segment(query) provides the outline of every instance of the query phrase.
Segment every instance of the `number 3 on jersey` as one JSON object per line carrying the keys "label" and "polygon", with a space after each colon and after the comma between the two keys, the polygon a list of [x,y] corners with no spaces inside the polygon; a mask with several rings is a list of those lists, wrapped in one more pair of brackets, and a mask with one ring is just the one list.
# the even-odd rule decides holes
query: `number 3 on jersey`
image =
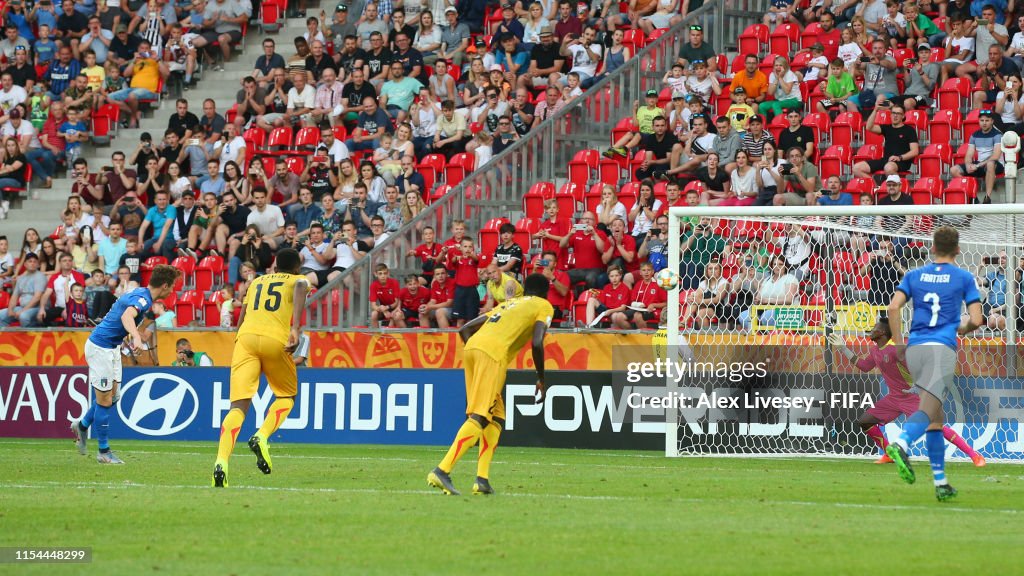
{"label": "number 3 on jersey", "polygon": [[277,311],[281,305],[282,299],[280,288],[284,282],[271,282],[266,287],[266,298],[263,298],[263,284],[257,284],[255,296],[253,300],[253,310],[259,310],[262,304],[264,310],[271,312]]}
{"label": "number 3 on jersey", "polygon": [[938,317],[941,309],[940,298],[938,294],[934,292],[928,292],[923,297],[923,302],[930,303],[931,317],[929,323],[929,327],[935,327],[938,321]]}

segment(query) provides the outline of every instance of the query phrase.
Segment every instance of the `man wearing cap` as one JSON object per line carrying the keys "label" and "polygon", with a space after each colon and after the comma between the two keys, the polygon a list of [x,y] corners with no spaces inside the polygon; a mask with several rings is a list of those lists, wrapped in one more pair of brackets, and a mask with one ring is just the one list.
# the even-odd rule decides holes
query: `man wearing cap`
{"label": "man wearing cap", "polygon": [[746,54],[744,61],[744,69],[740,71],[734,76],[729,89],[734,93],[740,88],[744,89],[745,103],[751,106],[756,106],[765,100],[768,88],[768,78],[759,68],[759,61],[757,55],[753,54]]}
{"label": "man wearing cap", "polygon": [[7,139],[12,138],[16,139],[20,149],[24,154],[29,150],[38,148],[41,146],[39,142],[37,133],[31,122],[24,120],[21,107],[14,107],[7,114],[7,120],[0,128],[0,146],[2,146]]}
{"label": "man wearing cap", "polygon": [[518,38],[513,34],[507,33],[500,37],[499,43],[500,47],[495,54],[495,65],[499,66],[505,73],[505,79],[511,83],[515,83],[517,78],[527,71],[530,63],[530,53],[521,49]]}
{"label": "man wearing cap", "polygon": [[979,124],[980,128],[971,135],[963,164],[953,166],[950,171],[950,175],[955,178],[968,176],[984,180],[985,188],[984,204],[990,204],[997,174],[1003,173],[1003,166],[999,160],[1001,156],[1001,143],[1002,133],[994,127],[994,115],[992,110],[983,109],[979,113]]}
{"label": "man wearing cap", "polygon": [[905,107],[909,110],[919,107],[928,108],[932,103],[931,94],[941,74],[941,65],[936,62],[931,62],[931,46],[927,43],[921,43],[917,48],[917,59],[899,63],[906,68],[906,74],[909,80],[902,98]]}
{"label": "man wearing cap", "polygon": [[349,16],[349,8],[344,2],[340,2],[336,6],[333,13],[333,19],[327,27],[327,31],[335,46],[341,46],[347,36],[351,35],[355,36],[357,32],[356,24],[350,21]]}
{"label": "man wearing cap", "polygon": [[684,44],[680,49],[677,62],[687,68],[690,67],[690,63],[697,60],[702,60],[707,63],[709,74],[714,75],[717,71],[717,54],[712,46],[704,42],[704,35],[702,26],[698,25],[691,25],[689,28],[689,42]]}
{"label": "man wearing cap", "polygon": [[657,90],[650,89],[645,92],[645,106],[641,107],[638,103],[634,103],[634,115],[638,131],[625,134],[608,149],[602,155],[608,158],[612,158],[616,155],[624,157],[629,156],[629,150],[639,145],[642,137],[653,132],[653,120],[658,117],[665,116],[664,111],[658,104],[659,94]]}
{"label": "man wearing cap", "polygon": [[122,70],[134,56],[142,39],[135,34],[129,34],[127,25],[123,24],[118,24],[115,29],[115,37],[110,43],[108,55],[108,60],[113,60]]}
{"label": "man wearing cap", "polygon": [[747,153],[751,163],[759,161],[764,156],[764,145],[767,143],[775,144],[774,138],[771,133],[763,129],[763,117],[756,114],[750,117],[748,124],[748,129],[742,136],[742,147]]}
{"label": "man wearing cap", "polygon": [[458,20],[459,11],[454,6],[448,6],[444,12],[446,25],[442,26],[441,45],[438,58],[451,61],[454,66],[461,68],[464,59],[469,45],[470,30],[467,24]]}
{"label": "man wearing cap", "polygon": [[551,26],[544,26],[539,33],[540,42],[531,49],[530,66],[527,72],[519,78],[520,86],[527,88],[547,86],[549,81],[556,81],[564,64],[564,59],[561,55],[561,47],[553,41],[553,32]]}
{"label": "man wearing cap", "polygon": [[905,110],[902,105],[890,103],[889,109],[891,116],[891,124],[885,125],[879,125],[875,124],[878,108],[877,106],[868,117],[865,129],[876,134],[881,134],[884,140],[883,157],[879,159],[857,162],[853,167],[854,176],[868,178],[875,172],[884,170],[886,175],[895,175],[901,172],[909,172],[914,159],[921,153],[916,128],[904,123],[905,117]]}
{"label": "man wearing cap", "polygon": [[573,38],[579,38],[583,31],[582,25],[579,19],[574,17],[572,5],[568,0],[560,0],[558,4],[558,18],[554,26],[554,41],[557,43],[564,43],[564,40],[571,34]]}
{"label": "man wearing cap", "polygon": [[[891,174],[885,178],[885,186],[886,194],[880,197],[877,202],[877,206],[906,206],[915,205],[912,196],[902,193],[904,183],[899,175]],[[881,227],[887,232],[899,234],[910,230],[912,220],[903,216],[887,216],[882,218]],[[897,249],[897,254],[902,255],[902,248],[908,241],[904,238],[891,238]]]}
{"label": "man wearing cap", "polygon": [[514,36],[521,42],[523,39],[525,31],[523,24],[515,15],[514,3],[506,1],[502,5],[502,20],[498,25],[496,31],[496,37],[505,37],[510,34]]}

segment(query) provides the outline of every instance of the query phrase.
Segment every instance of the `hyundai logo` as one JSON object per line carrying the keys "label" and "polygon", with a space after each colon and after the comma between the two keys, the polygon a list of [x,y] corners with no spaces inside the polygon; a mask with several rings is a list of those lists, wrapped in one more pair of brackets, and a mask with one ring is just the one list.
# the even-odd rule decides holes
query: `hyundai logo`
{"label": "hyundai logo", "polygon": [[118,410],[124,423],[138,433],[154,436],[167,436],[178,432],[189,426],[196,416],[199,408],[198,396],[191,385],[186,381],[172,374],[152,372],[138,376],[122,387],[121,400],[118,404]]}

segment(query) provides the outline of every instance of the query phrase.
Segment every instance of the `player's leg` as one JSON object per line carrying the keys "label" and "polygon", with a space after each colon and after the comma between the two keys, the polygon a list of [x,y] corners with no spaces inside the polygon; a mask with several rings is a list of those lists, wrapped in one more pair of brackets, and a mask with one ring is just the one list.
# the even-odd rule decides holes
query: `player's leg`
{"label": "player's leg", "polygon": [[478,459],[477,476],[473,489],[473,495],[481,494],[486,495],[493,494],[494,490],[489,483],[489,470],[505,421],[505,407],[501,393],[504,385],[505,373],[502,371],[501,383],[497,388],[497,392],[490,410],[490,423],[484,428],[481,440]]}
{"label": "player's leg", "polygon": [[499,365],[485,353],[477,350],[464,351],[464,366],[466,382],[467,408],[467,418],[457,433],[450,448],[440,463],[428,476],[428,484],[439,488],[447,494],[458,495],[451,482],[449,475],[455,465],[482,437],[484,428],[489,425],[488,415],[495,396],[493,382],[499,372],[504,375],[504,368]]}
{"label": "player's leg", "polygon": [[981,454],[974,450],[972,446],[963,438],[958,434],[948,425],[944,425],[942,430],[944,439],[955,446],[970,457],[975,466],[982,467],[986,465],[985,459]]}
{"label": "player's leg", "polygon": [[[882,451],[882,457],[877,460],[876,463],[891,463],[892,461],[885,453],[888,443],[882,428],[887,421],[882,421],[869,409],[859,419],[858,424],[868,437],[871,438]],[[879,400],[880,405],[885,398]]]}
{"label": "player's leg", "polygon": [[255,335],[242,335],[237,340],[233,351],[230,382],[230,393],[231,405],[229,411],[222,421],[217,458],[215,462],[213,485],[217,487],[227,487],[228,462],[232,452],[253,396],[258,388],[260,373],[260,361],[250,348]]}
{"label": "player's leg", "polygon": [[266,337],[259,336],[259,354],[262,360],[263,370],[267,377],[269,387],[275,395],[275,399],[268,408],[263,423],[257,432],[250,438],[248,445],[257,458],[257,467],[265,474],[270,474],[272,469],[269,447],[269,439],[281,426],[294,406],[297,389],[297,371],[291,356],[280,343]]}

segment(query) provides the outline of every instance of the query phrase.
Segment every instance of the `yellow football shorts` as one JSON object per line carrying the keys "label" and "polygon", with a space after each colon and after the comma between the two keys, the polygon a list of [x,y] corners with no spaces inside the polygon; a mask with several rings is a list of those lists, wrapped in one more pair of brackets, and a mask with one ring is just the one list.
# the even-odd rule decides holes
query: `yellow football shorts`
{"label": "yellow football shorts", "polygon": [[495,360],[485,352],[478,350],[466,350],[463,355],[466,385],[467,407],[466,413],[485,416],[489,419],[500,418],[505,419],[505,408],[502,396],[502,391],[505,384],[507,367],[504,363]]}
{"label": "yellow football shorts", "polygon": [[230,382],[230,398],[231,402],[252,398],[257,392],[261,374],[265,374],[270,388],[276,397],[292,397],[297,395],[297,372],[291,355],[279,341],[269,337],[255,334],[242,334],[237,337],[233,353]]}

